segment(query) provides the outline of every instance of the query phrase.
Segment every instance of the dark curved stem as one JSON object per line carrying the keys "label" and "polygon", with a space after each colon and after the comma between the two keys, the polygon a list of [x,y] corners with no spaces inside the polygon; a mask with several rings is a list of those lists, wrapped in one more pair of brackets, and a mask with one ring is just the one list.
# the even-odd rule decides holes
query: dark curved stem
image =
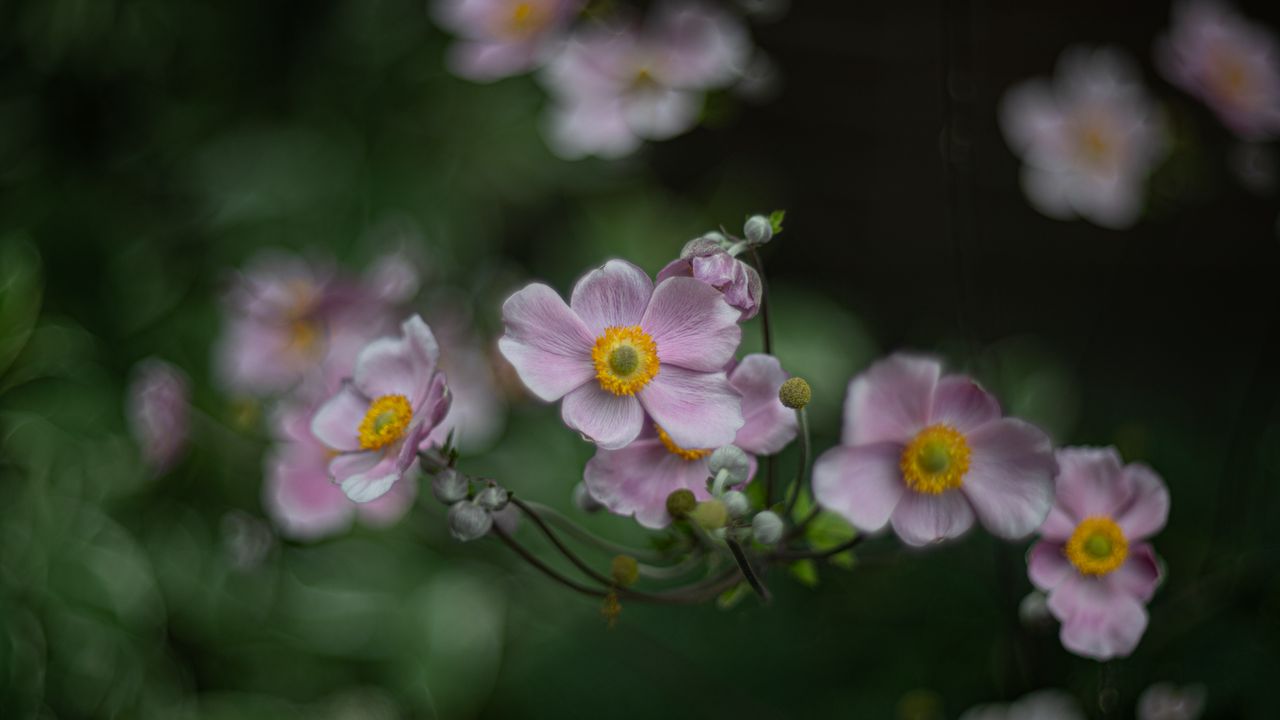
{"label": "dark curved stem", "polygon": [[771,602],[771,594],[761,579],[756,573],[749,559],[739,543],[735,540],[730,539],[726,542],[743,576],[751,587],[765,604]]}
{"label": "dark curved stem", "polygon": [[[805,408],[796,410],[801,446],[797,475],[790,489],[785,515],[788,520],[791,518],[799,497],[802,485],[805,481],[811,452],[811,442]],[[805,522],[813,518],[809,517]]]}
{"label": "dark curved stem", "polygon": [[494,524],[491,529],[492,533],[498,536],[500,540],[530,564],[551,579],[579,593],[592,597],[603,598],[609,595],[607,591],[589,587],[581,584],[565,576],[549,566],[517,542],[498,525]]}
{"label": "dark curved stem", "polygon": [[538,514],[524,502],[512,494],[509,501],[525,514],[542,532],[551,542],[561,554],[586,575],[607,588],[614,584],[612,579],[600,573],[594,569],[563,543],[555,533]]}
{"label": "dark curved stem", "polygon": [[761,279],[761,294],[760,313],[763,341],[763,349],[766,354],[772,354],[772,336],[769,312],[769,300],[768,285],[765,270],[759,253],[756,247],[751,246],[750,250],[753,262]]}
{"label": "dark curved stem", "polygon": [[793,551],[789,550],[779,550],[769,556],[769,558],[788,561],[809,559],[818,560],[825,560],[855,547],[863,541],[865,536],[860,534],[837,546],[820,551],[810,550]]}

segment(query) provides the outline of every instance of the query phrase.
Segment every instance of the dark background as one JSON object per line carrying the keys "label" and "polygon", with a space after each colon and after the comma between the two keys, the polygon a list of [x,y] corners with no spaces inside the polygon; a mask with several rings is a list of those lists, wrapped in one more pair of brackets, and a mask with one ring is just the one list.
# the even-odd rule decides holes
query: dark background
{"label": "dark background", "polygon": [[[1280,292],[1276,186],[1259,194],[1240,183],[1226,161],[1236,141],[1201,104],[1163,81],[1151,65],[1151,43],[1168,25],[1167,3],[795,3],[784,19],[752,28],[783,73],[780,95],[759,106],[717,97],[704,127],[620,163],[556,161],[541,145],[535,125],[545,96],[527,77],[481,87],[445,75],[440,60],[447,39],[416,1],[51,0],[0,4],[0,235],[26,238],[44,265],[42,366],[2,390],[5,522],[28,549],[4,555],[1,698],[17,717],[167,716],[310,716],[312,704],[340,687],[379,688],[406,716],[547,717],[953,717],[968,706],[1050,686],[1068,689],[1097,717],[1101,691],[1122,718],[1151,681],[1206,684],[1211,718],[1276,716],[1280,645],[1275,486],[1280,480],[1280,365],[1275,358]],[[216,557],[218,517],[234,509],[256,515],[258,439],[201,446],[176,483],[124,482],[112,491],[57,477],[102,470],[103,433],[123,433],[118,397],[131,364],[159,353],[193,373],[198,403],[219,419],[232,411],[208,380],[208,343],[218,327],[216,298],[227,272],[262,246],[321,247],[358,266],[387,227],[408,218],[430,259],[434,280],[471,289],[491,330],[502,293],[523,276],[545,277],[563,291],[583,269],[610,256],[629,256],[652,272],[701,230],[784,206],[787,229],[765,251],[786,365],[814,369],[818,449],[834,444],[843,382],[879,352],[906,347],[940,353],[997,389],[1008,407],[1044,424],[1061,444],[1112,444],[1159,469],[1172,489],[1172,516],[1155,544],[1169,567],[1144,640],[1131,658],[1104,666],[1066,654],[1052,630],[1020,627],[1015,605],[1028,590],[1020,545],[1002,545],[978,533],[929,553],[900,553],[890,537],[868,542],[860,567],[825,570],[812,590],[774,571],[772,607],[628,608],[610,631],[590,603],[548,586],[494,547],[450,544],[434,516],[412,516],[387,538],[367,530],[319,548],[278,545],[266,568],[241,575],[208,559],[177,580],[170,520],[195,539],[190,557]],[[1148,215],[1124,233],[1040,217],[1020,195],[1017,164],[994,122],[999,95],[1018,80],[1051,73],[1061,50],[1075,43],[1121,45],[1135,58],[1175,129],[1175,152],[1153,177]],[[380,588],[397,614],[414,602],[408,579],[459,567],[505,599],[498,655],[479,678],[462,665],[421,660],[414,645],[391,652],[327,648],[299,637],[324,635],[345,613],[309,621],[278,595],[283,576],[317,582],[342,571]],[[164,606],[136,624],[86,607],[60,538],[81,526],[90,505],[131,538]],[[538,466],[510,484],[557,499],[565,497],[588,453],[552,422],[554,408],[516,407],[505,443],[476,466],[499,471]],[[82,667],[71,647],[100,641],[114,649],[107,670]],[[1246,3],[1238,9],[1276,29],[1279,14],[1267,3]],[[370,551],[385,559],[385,574],[353,570]]]}

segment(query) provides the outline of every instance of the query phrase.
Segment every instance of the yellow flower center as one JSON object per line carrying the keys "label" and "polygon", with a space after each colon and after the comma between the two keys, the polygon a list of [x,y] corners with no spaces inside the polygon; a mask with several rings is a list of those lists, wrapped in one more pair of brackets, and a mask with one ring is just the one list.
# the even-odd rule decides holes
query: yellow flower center
{"label": "yellow flower center", "polygon": [[963,486],[963,478],[969,467],[970,449],[963,435],[950,425],[936,424],[921,430],[903,451],[900,461],[900,468],[905,482],[910,489],[918,493],[934,495]]}
{"label": "yellow flower center", "polygon": [[395,442],[403,436],[412,419],[412,408],[407,398],[403,395],[393,394],[382,396],[373,401],[359,427],[359,439],[361,447],[366,450],[378,450]]}
{"label": "yellow flower center", "polygon": [[1082,574],[1099,576],[1108,574],[1122,565],[1128,554],[1128,544],[1122,530],[1112,519],[1102,516],[1093,516],[1085,519],[1079,524],[1067,542],[1065,548],[1066,557]]}
{"label": "yellow flower center", "polygon": [[289,328],[289,343],[288,347],[299,355],[306,356],[317,354],[319,350],[320,330],[316,322],[304,319],[299,319],[291,322]]}
{"label": "yellow flower center", "polygon": [[547,9],[533,2],[516,2],[511,5],[509,13],[499,29],[499,33],[507,36],[516,38],[531,35],[545,25],[550,18],[550,14]]}
{"label": "yellow flower center", "polygon": [[1088,162],[1097,165],[1102,165],[1110,158],[1112,150],[1110,141],[1106,134],[1097,127],[1086,127],[1080,134],[1080,144],[1083,153]]}
{"label": "yellow flower center", "polygon": [[659,439],[666,449],[671,453],[687,461],[694,461],[705,457],[711,454],[712,450],[708,449],[686,449],[674,443],[666,431],[655,423],[654,427],[658,434]]}
{"label": "yellow flower center", "polygon": [[639,326],[624,327],[608,327],[602,336],[598,338],[592,351],[592,356],[597,373],[597,378],[602,388],[618,396],[633,395],[651,381],[660,370],[656,342]]}

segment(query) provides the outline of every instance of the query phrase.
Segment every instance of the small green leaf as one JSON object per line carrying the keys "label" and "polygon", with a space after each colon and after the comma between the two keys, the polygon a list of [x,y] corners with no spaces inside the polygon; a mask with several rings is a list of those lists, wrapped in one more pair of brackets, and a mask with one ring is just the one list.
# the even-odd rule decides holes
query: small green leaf
{"label": "small green leaf", "polygon": [[852,551],[844,551],[828,558],[828,562],[846,570],[851,570],[856,563],[856,559]]}
{"label": "small green leaf", "polygon": [[790,573],[801,583],[808,587],[815,587],[819,581],[817,566],[812,560],[805,559],[791,564],[789,568]]}
{"label": "small green leaf", "polygon": [[745,582],[741,582],[720,594],[716,601],[717,607],[723,610],[731,609],[735,606],[744,598],[751,594],[751,587]]}
{"label": "small green leaf", "polygon": [[783,228],[783,222],[786,211],[784,210],[775,210],[768,216],[772,227],[773,234],[776,235],[782,232]]}
{"label": "small green leaf", "polygon": [[[832,513],[824,511],[818,514],[806,529],[806,538],[813,549],[819,551],[830,549],[847,542],[855,537],[858,531],[842,518]],[[797,502],[795,516],[801,518],[807,517],[812,505],[807,493],[802,493]]]}

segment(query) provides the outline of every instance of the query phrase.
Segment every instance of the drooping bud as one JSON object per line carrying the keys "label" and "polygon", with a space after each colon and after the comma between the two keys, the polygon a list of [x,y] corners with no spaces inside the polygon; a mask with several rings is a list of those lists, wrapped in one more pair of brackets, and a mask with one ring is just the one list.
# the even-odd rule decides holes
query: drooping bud
{"label": "drooping bud", "polygon": [[730,485],[738,485],[744,483],[749,479],[750,467],[750,460],[744,451],[733,445],[726,445],[715,450],[708,459],[708,466],[712,476],[718,476],[722,470],[726,473],[724,483]]}
{"label": "drooping bud", "polygon": [[735,490],[731,490],[724,493],[721,499],[725,506],[729,516],[736,519],[744,517],[750,512],[750,503],[745,493]]}
{"label": "drooping bud", "polygon": [[693,492],[687,489],[679,489],[669,494],[666,500],[666,508],[668,513],[674,518],[683,518],[693,511],[697,505],[697,501]]}
{"label": "drooping bud", "polygon": [[1054,621],[1047,606],[1047,596],[1042,592],[1037,590],[1031,592],[1020,601],[1018,609],[1019,618],[1024,626],[1030,628],[1046,628]]}
{"label": "drooping bud", "polygon": [[591,495],[584,483],[579,482],[573,489],[572,498],[575,506],[584,512],[591,513],[595,513],[605,507]]}
{"label": "drooping bud", "polygon": [[611,575],[614,583],[620,587],[627,587],[633,584],[638,579],[639,571],[638,564],[635,558],[628,555],[618,555],[613,558],[611,565]]}
{"label": "drooping bud", "polygon": [[444,468],[439,471],[431,481],[431,490],[434,497],[443,504],[451,505],[462,500],[466,499],[469,489],[469,482],[466,476],[452,468]]}
{"label": "drooping bud", "polygon": [[753,518],[752,525],[753,534],[758,542],[768,545],[778,542],[781,538],[784,527],[782,519],[775,513],[771,511],[762,511]]}
{"label": "drooping bud", "polygon": [[689,515],[690,519],[706,530],[715,530],[723,527],[728,519],[728,513],[724,503],[718,500],[712,499],[698,504]]}
{"label": "drooping bud", "polygon": [[786,407],[797,410],[802,409],[808,405],[811,400],[811,389],[807,381],[800,377],[792,377],[783,382],[779,390],[779,400]]}
{"label": "drooping bud", "polygon": [[494,512],[501,510],[506,506],[509,500],[509,493],[504,489],[496,485],[490,485],[483,490],[477,495],[475,500],[476,504],[485,509]]}
{"label": "drooping bud", "polygon": [[465,542],[480,538],[489,532],[492,525],[492,518],[489,512],[472,502],[457,502],[451,506],[448,515],[448,522],[451,534],[458,540]]}
{"label": "drooping bud", "polygon": [[753,245],[761,245],[769,242],[773,236],[773,227],[771,221],[767,217],[760,215],[753,215],[747,219],[744,225],[744,234],[746,241]]}

